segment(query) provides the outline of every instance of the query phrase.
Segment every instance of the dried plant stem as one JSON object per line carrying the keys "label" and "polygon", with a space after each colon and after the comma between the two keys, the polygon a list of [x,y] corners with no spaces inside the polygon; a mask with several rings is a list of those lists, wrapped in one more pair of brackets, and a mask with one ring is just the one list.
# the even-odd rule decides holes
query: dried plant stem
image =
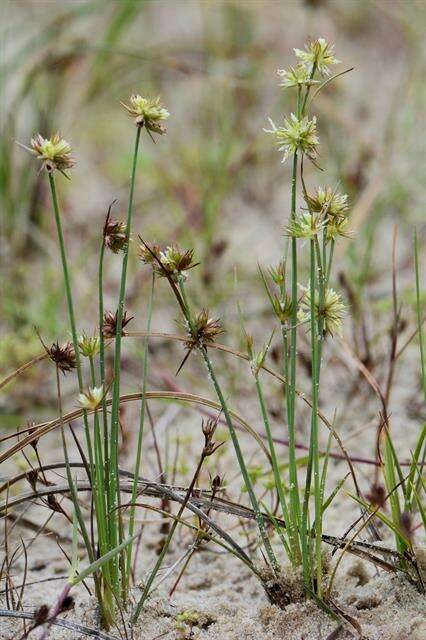
{"label": "dried plant stem", "polygon": [[[164,542],[156,563],[145,585],[143,593],[136,607],[132,616],[132,621],[136,622],[142,610],[144,604],[150,592],[151,587],[156,576],[163,562],[165,556],[167,552],[176,529],[178,525],[196,484],[203,464],[207,456],[203,451],[201,455],[197,466],[190,484],[187,490],[178,512],[172,524],[166,539]],[[137,486],[137,476],[135,479]]]}

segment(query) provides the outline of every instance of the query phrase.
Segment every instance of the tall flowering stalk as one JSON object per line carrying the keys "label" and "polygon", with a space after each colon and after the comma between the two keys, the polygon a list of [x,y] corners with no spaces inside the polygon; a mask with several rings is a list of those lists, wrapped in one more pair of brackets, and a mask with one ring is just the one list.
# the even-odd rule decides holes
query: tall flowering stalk
{"label": "tall flowering stalk", "polygon": [[[50,349],[49,355],[56,363],[58,371],[65,372],[75,367],[78,381],[80,405],[83,409],[83,421],[89,464],[88,473],[93,495],[98,536],[98,547],[100,554],[106,553],[108,549],[108,536],[106,524],[106,504],[105,499],[102,451],[97,440],[99,435],[97,412],[95,411],[94,423],[95,443],[92,440],[87,411],[96,408],[98,395],[103,396],[103,390],[95,388],[95,379],[92,376],[92,387],[88,392],[84,390],[83,372],[80,356],[90,353],[92,358],[97,350],[97,342],[91,340],[88,336],[78,337],[73,298],[71,278],[68,263],[56,187],[55,172],[58,171],[68,178],[66,171],[74,166],[75,162],[71,155],[71,146],[58,133],[44,139],[39,133],[31,139],[31,147],[26,147],[41,163],[41,170],[45,170],[48,176],[61,260],[72,340],[72,345],[54,346]],[[109,570],[106,564],[102,570],[103,581],[96,573],[95,578],[96,591],[101,609],[103,623],[107,627],[113,622],[113,605],[109,587]],[[65,438],[62,425],[62,437],[67,473],[67,477],[78,520],[90,561],[95,562],[95,551],[89,537],[82,513],[79,507],[77,495],[70,470]]]}
{"label": "tall flowering stalk", "polygon": [[[125,243],[123,247],[123,255],[120,286],[118,305],[116,315],[114,362],[114,372],[112,396],[110,437],[110,456],[108,490],[109,517],[111,521],[110,528],[110,544],[112,548],[123,542],[122,528],[119,522],[118,508],[120,504],[120,496],[118,451],[121,356],[121,347],[129,249],[129,243],[132,225],[133,207],[137,160],[142,129],[145,128],[149,134],[155,133],[160,134],[166,133],[162,122],[169,117],[169,112],[161,106],[159,99],[154,100],[143,98],[139,95],[132,95],[130,99],[130,105],[122,103],[130,115],[134,117],[136,131],[132,163],[129,197],[125,230]],[[117,556],[112,559],[112,580],[115,592],[118,596],[120,586],[120,578]],[[122,594],[125,598],[126,589],[125,562],[123,557],[121,562],[122,572],[121,580],[122,586]]]}
{"label": "tall flowering stalk", "polygon": [[[278,71],[283,88],[297,88],[296,111],[283,121],[283,125],[277,126],[270,120],[271,128],[265,130],[275,137],[278,150],[283,153],[283,163],[292,156],[291,211],[285,234],[291,243],[290,273],[291,285],[290,297],[286,292],[287,240],[284,248],[283,261],[280,268],[271,272],[272,278],[279,288],[279,294],[272,294],[262,273],[272,305],[281,325],[283,344],[283,373],[286,379],[285,392],[289,447],[289,499],[286,523],[287,547],[291,549],[290,558],[294,566],[302,566],[306,590],[322,600],[322,554],[321,543],[324,502],[323,489],[325,478],[326,462],[321,476],[320,467],[318,417],[319,399],[319,387],[323,341],[326,335],[340,330],[344,307],[337,293],[328,288],[335,241],[338,235],[347,235],[347,198],[329,189],[319,189],[313,196],[308,195],[303,175],[304,157],[316,164],[319,142],[316,117],[308,114],[308,98],[313,85],[319,84],[318,92],[322,87],[320,76],[330,76],[329,67],[338,63],[334,56],[334,47],[321,38],[307,44],[304,50],[294,50],[300,61],[296,67]],[[297,467],[295,446],[296,422],[297,331],[298,324],[309,325],[311,352],[312,407],[309,455],[303,491],[299,471]],[[309,240],[310,281],[302,296],[302,305],[298,282],[299,239]],[[297,216],[297,183],[301,185],[307,208]],[[312,489],[314,496],[314,512],[313,527],[309,508]]]}

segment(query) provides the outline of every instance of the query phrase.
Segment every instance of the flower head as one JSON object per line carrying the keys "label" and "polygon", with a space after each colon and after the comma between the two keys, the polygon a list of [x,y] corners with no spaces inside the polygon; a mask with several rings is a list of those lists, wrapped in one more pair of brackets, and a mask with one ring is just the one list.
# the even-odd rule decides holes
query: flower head
{"label": "flower head", "polygon": [[[338,293],[331,288],[327,288],[325,292],[323,304],[321,305],[319,299],[319,293],[316,291],[315,298],[314,309],[316,321],[323,319],[323,332],[332,335],[336,333],[341,336],[342,330],[342,320],[346,311],[346,305],[342,302]],[[310,317],[311,309],[311,299],[310,290],[308,287],[302,300],[302,313],[299,317],[299,320],[305,320]]]}
{"label": "flower head", "polygon": [[309,69],[303,63],[299,63],[296,67],[290,67],[289,70],[283,69],[278,69],[277,72],[281,79],[280,86],[286,88],[306,86],[318,83],[318,81],[311,78]]}
{"label": "flower head", "polygon": [[164,277],[171,276],[175,281],[178,275],[186,279],[188,270],[198,265],[193,260],[194,250],[186,250],[182,249],[176,245],[170,245],[163,249],[158,245],[154,245],[148,248],[146,245],[142,244],[139,250],[139,258],[146,264],[151,264],[155,274],[160,277]]}
{"label": "flower head", "polygon": [[270,118],[271,129],[264,131],[274,134],[276,138],[276,142],[278,146],[278,150],[283,152],[283,163],[291,155],[300,150],[313,160],[316,158],[319,141],[316,128],[316,116],[309,120],[307,116],[301,119],[298,118],[292,113],[289,118],[284,118],[284,125],[277,128]]}
{"label": "flower head", "polygon": [[339,236],[341,237],[350,238],[352,237],[352,232],[348,228],[349,222],[347,218],[333,218],[329,220],[326,229],[326,235],[327,241],[334,240]]}
{"label": "flower head", "polygon": [[86,357],[92,357],[96,356],[99,351],[100,347],[100,341],[99,336],[96,335],[90,336],[84,333],[80,337],[78,343],[81,354]]}
{"label": "flower head", "polygon": [[284,261],[280,261],[275,268],[273,265],[268,268],[269,275],[270,275],[274,283],[278,286],[282,286],[285,281],[285,265]]}
{"label": "flower head", "polygon": [[268,341],[257,353],[254,349],[254,343],[253,338],[250,334],[245,334],[246,343],[248,356],[249,358],[251,370],[254,377],[257,378],[260,370],[263,366],[272,341],[273,333]]}
{"label": "flower head", "polygon": [[138,94],[132,94],[130,98],[130,105],[121,102],[122,105],[134,119],[136,126],[141,127],[145,126],[146,129],[153,132],[161,135],[165,133],[167,129],[160,123],[169,117],[169,113],[162,105],[159,97],[153,99],[151,98],[145,98]]}
{"label": "flower head", "polygon": [[296,238],[314,238],[324,226],[325,222],[322,221],[319,214],[312,214],[308,212],[303,212],[297,217],[291,220],[290,224],[287,226],[285,231],[288,236]]}
{"label": "flower head", "polygon": [[102,386],[98,387],[90,387],[84,392],[79,394],[78,398],[78,402],[81,408],[88,410],[94,410],[98,407],[102,400],[104,395],[104,391]]}
{"label": "flower head", "polygon": [[105,244],[114,254],[124,250],[127,244],[126,225],[123,221],[108,218],[105,223],[103,231],[104,241]]}
{"label": "flower head", "polygon": [[336,218],[341,218],[346,216],[349,208],[348,198],[348,194],[342,194],[328,186],[324,188],[318,187],[313,195],[306,195],[305,198],[310,211],[316,212],[326,215],[329,219]]}
{"label": "flower head", "polygon": [[334,45],[330,44],[323,38],[318,38],[317,40],[311,41],[304,45],[306,50],[294,49],[295,55],[298,57],[311,73],[314,67],[322,74],[326,76],[330,76],[330,71],[328,67],[339,63],[340,61],[334,57]]}
{"label": "flower head", "polygon": [[66,176],[65,170],[74,166],[75,160],[70,156],[71,152],[71,145],[57,133],[48,138],[44,138],[39,134],[35,135],[31,140],[30,147],[24,145],[20,145],[35,155],[37,159],[42,161],[42,167],[46,169],[49,173],[53,173],[56,169]]}
{"label": "flower head", "polygon": [[273,309],[278,319],[283,326],[290,320],[292,313],[293,306],[292,305],[291,298],[285,293],[281,294],[274,294],[272,297],[272,303]]}
{"label": "flower head", "polygon": [[[102,328],[103,336],[106,338],[112,338],[116,336],[117,328],[117,312],[114,313],[110,311],[106,311],[104,315],[103,323]],[[122,335],[125,335],[124,328],[133,318],[128,316],[127,311],[124,311],[122,319]]]}
{"label": "flower head", "polygon": [[51,347],[46,349],[47,353],[50,358],[56,365],[61,372],[65,374],[65,373],[69,372],[76,367],[76,361],[74,347],[70,342],[67,342],[59,346],[59,343],[53,343]]}
{"label": "flower head", "polygon": [[189,338],[184,345],[189,349],[192,349],[195,344],[201,345],[207,343],[213,343],[217,335],[219,335],[225,332],[219,319],[213,319],[210,317],[207,309],[202,309],[196,316],[193,322],[193,330],[190,329],[185,322],[185,327],[189,334]]}

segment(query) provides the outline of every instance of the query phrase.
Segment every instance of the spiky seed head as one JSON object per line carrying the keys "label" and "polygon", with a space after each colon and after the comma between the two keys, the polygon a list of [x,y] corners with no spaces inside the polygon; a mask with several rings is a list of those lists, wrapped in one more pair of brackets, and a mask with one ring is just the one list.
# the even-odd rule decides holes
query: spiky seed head
{"label": "spiky seed head", "polygon": [[[331,288],[327,288],[325,292],[323,304],[320,303],[318,290],[315,294],[314,313],[316,321],[323,319],[324,332],[332,335],[337,334],[342,335],[342,321],[346,312],[346,306],[342,301],[340,295]],[[304,296],[302,300],[301,313],[298,318],[303,321],[310,317],[311,309],[311,301],[310,288],[306,288]]]}
{"label": "spiky seed head", "polygon": [[89,357],[93,358],[98,354],[100,347],[100,340],[98,335],[94,334],[90,336],[84,332],[83,332],[78,341],[79,349],[81,354],[85,357]]}
{"label": "spiky seed head", "polygon": [[138,252],[140,260],[145,264],[153,266],[154,269],[155,265],[160,268],[156,259],[160,260],[161,249],[160,245],[154,244],[149,247],[149,250],[144,244],[140,244],[139,248],[139,252]]}
{"label": "spiky seed head", "polygon": [[324,226],[325,222],[321,218],[320,214],[312,214],[308,212],[304,212],[292,220],[285,230],[285,234],[294,238],[307,238],[312,239],[319,233]]}
{"label": "spiky seed head", "polygon": [[193,262],[194,249],[185,250],[174,244],[167,246],[163,249],[158,245],[154,245],[149,248],[142,244],[139,250],[139,258],[146,264],[151,265],[155,274],[159,277],[164,277],[171,276],[176,282],[179,275],[184,279],[187,279],[187,271],[198,265]]}
{"label": "spiky seed head", "polygon": [[280,261],[276,267],[272,266],[267,269],[274,283],[278,286],[282,286],[285,281],[285,265],[284,261]]}
{"label": "spiky seed head", "polygon": [[283,294],[274,294],[272,297],[272,302],[274,311],[278,319],[282,325],[286,325],[289,321],[291,317],[292,313],[292,305],[291,298],[285,293]]}
{"label": "spiky seed head", "polygon": [[165,133],[166,129],[162,124],[163,121],[169,118],[170,114],[162,105],[160,101],[160,97],[154,98],[145,98],[138,94],[132,94],[129,100],[130,104],[121,103],[122,105],[133,118],[137,127],[144,127],[150,131],[161,135]]}
{"label": "spiky seed head", "polygon": [[71,145],[57,133],[48,138],[44,138],[41,134],[37,134],[30,140],[30,147],[19,144],[24,148],[32,153],[36,158],[42,162],[42,166],[48,173],[52,173],[57,170],[66,175],[65,170],[74,167],[75,161],[71,156]]}
{"label": "spiky seed head", "polygon": [[[103,336],[106,338],[112,338],[116,336],[117,326],[117,312],[114,313],[110,311],[106,311],[104,315],[103,323],[102,328]],[[134,318],[129,316],[127,312],[128,311],[124,311],[122,319],[122,336],[126,335],[124,329],[129,322]]]}
{"label": "spiky seed head", "polygon": [[305,199],[310,211],[320,213],[329,218],[341,218],[347,216],[349,207],[348,196],[347,194],[343,194],[328,186],[324,187],[318,187],[312,195],[305,195]]}
{"label": "spiky seed head", "polygon": [[57,343],[53,343],[51,347],[46,350],[48,354],[50,359],[54,362],[60,371],[64,374],[70,371],[76,367],[76,361],[74,347],[70,342],[67,342],[61,345]]}
{"label": "spiky seed head", "polygon": [[250,365],[253,376],[257,378],[260,370],[263,366],[271,343],[267,343],[269,344],[264,345],[262,349],[258,353],[252,350],[251,354]]}
{"label": "spiky seed head", "polygon": [[204,436],[205,442],[203,450],[203,456],[207,457],[213,454],[223,443],[219,443],[213,442],[213,437],[217,427],[218,419],[211,418],[202,421],[202,431]]}
{"label": "spiky seed head", "polygon": [[344,218],[340,219],[338,218],[333,218],[328,221],[326,229],[326,234],[327,242],[334,240],[338,237],[352,238],[353,232],[348,229],[349,223],[348,219]]}
{"label": "spiky seed head", "polygon": [[185,322],[185,328],[188,330],[189,338],[185,343],[186,348],[191,349],[196,345],[202,345],[206,343],[211,343],[215,341],[216,337],[225,332],[219,319],[213,319],[210,317],[207,309],[202,309],[196,316],[193,322],[193,333],[188,327]]}
{"label": "spiky seed head", "polygon": [[107,246],[112,252],[116,254],[120,251],[124,250],[127,244],[126,225],[124,222],[116,219],[107,219],[105,224],[103,233],[105,246]]}
{"label": "spiky seed head", "polygon": [[98,407],[101,402],[103,398],[104,394],[103,386],[98,387],[90,387],[84,392],[79,394],[78,398],[78,402],[81,408],[89,410],[94,410]]}
{"label": "spiky seed head", "polygon": [[318,83],[318,81],[310,78],[310,71],[307,66],[302,63],[298,63],[295,67],[290,67],[288,70],[284,69],[278,69],[277,72],[281,79],[280,86],[287,88],[298,86],[299,87],[312,85]]}
{"label": "spiky seed head", "polygon": [[202,431],[205,438],[205,444],[207,445],[212,439],[217,428],[218,420],[214,418],[202,419]]}
{"label": "spiky seed head", "polygon": [[197,265],[193,261],[194,250],[185,250],[180,248],[176,245],[170,245],[160,252],[160,260],[164,268],[162,269],[158,266],[159,275],[165,276],[166,272],[175,279],[180,276],[186,279],[188,270],[196,266]]}
{"label": "spiky seed head", "polygon": [[271,129],[264,129],[265,132],[275,135],[278,151],[283,152],[283,157],[282,162],[285,162],[289,156],[299,151],[307,155],[311,160],[315,160],[319,143],[319,139],[317,135],[316,120],[314,115],[311,120],[306,116],[300,119],[292,113],[289,118],[284,118],[284,125],[277,127],[270,118],[269,121],[271,125]]}
{"label": "spiky seed head", "polygon": [[194,250],[182,250],[176,245],[171,245],[161,252],[161,262],[172,271],[185,271],[195,265],[192,264]]}
{"label": "spiky seed head", "polygon": [[330,75],[330,71],[329,67],[341,62],[334,57],[334,45],[329,43],[323,38],[319,38],[305,43],[305,50],[294,49],[295,55],[301,60],[303,65],[305,65],[310,75],[314,67],[323,75],[328,76]]}

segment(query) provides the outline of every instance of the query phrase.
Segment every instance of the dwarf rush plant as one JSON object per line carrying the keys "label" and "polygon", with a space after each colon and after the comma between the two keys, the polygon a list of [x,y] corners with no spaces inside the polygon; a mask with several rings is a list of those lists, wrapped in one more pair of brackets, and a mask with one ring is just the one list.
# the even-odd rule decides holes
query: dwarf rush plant
{"label": "dwarf rush plant", "polygon": [[[346,346],[342,330],[347,308],[333,280],[333,266],[338,242],[351,237],[349,197],[334,183],[311,187],[311,175],[319,171],[321,123],[312,110],[316,97],[326,86],[352,69],[332,75],[331,70],[338,63],[332,45],[321,37],[296,50],[295,66],[278,70],[279,86],[294,97],[293,111],[266,129],[292,173],[287,214],[280,225],[283,238],[278,265],[258,268],[260,282],[274,325],[257,341],[248,329],[241,304],[237,304],[245,353],[218,342],[225,329],[213,312],[195,305],[193,270],[198,266],[193,249],[182,249],[173,239],[166,245],[153,244],[139,234],[138,258],[149,271],[149,292],[143,300],[147,320],[143,330],[127,330],[133,318],[126,306],[129,258],[139,217],[134,205],[141,140],[163,136],[169,113],[159,99],[134,94],[122,105],[134,124],[126,219],[112,217],[115,200],[109,206],[100,234],[95,299],[97,307],[96,326],[88,333],[79,330],[79,319],[65,240],[57,180],[58,173],[66,178],[75,164],[69,143],[57,133],[47,138],[35,134],[26,150],[34,155],[46,177],[56,229],[69,325],[70,340],[45,344],[42,330],[35,329],[45,351],[0,381],[0,389],[29,368],[44,360],[54,364],[57,418],[17,430],[18,440],[0,453],[0,463],[31,445],[38,466],[3,481],[0,490],[8,495],[0,505],[0,516],[6,518],[12,506],[38,500],[72,524],[72,547],[69,576],[55,606],[39,611],[30,630],[43,626],[41,638],[47,638],[73,587],[92,577],[102,626],[107,629],[121,621],[132,626],[142,619],[148,597],[180,566],[169,595],[175,592],[194,554],[213,542],[243,562],[261,583],[270,602],[283,608],[291,602],[286,575],[296,580],[298,597],[310,598],[339,623],[353,622],[333,601],[332,589],[337,569],[345,553],[353,553],[396,575],[401,571],[421,592],[425,592],[424,573],[417,556],[415,531],[426,531],[425,491],[426,427],[424,420],[408,462],[400,460],[392,432],[389,397],[395,361],[413,338],[419,341],[422,393],[426,402],[424,327],[418,240],[414,233],[415,312],[418,329],[398,352],[400,317],[394,267],[392,345],[386,391],[382,391],[371,370],[358,359],[356,365],[381,403],[375,460],[350,457],[334,424],[321,407],[325,352],[330,343]],[[200,434],[204,439],[192,470],[187,464],[184,486],[177,486],[178,444],[172,473],[168,448],[163,461],[149,402],[159,400],[195,407],[203,416]],[[148,346],[155,337],[183,347],[183,357],[173,371],[177,375],[198,356],[213,398],[200,395],[197,389],[185,390],[162,369],[165,389],[148,387],[150,371],[157,370]],[[260,431],[234,409],[216,356],[218,352],[248,366],[250,391],[261,420]],[[339,492],[362,513],[341,538],[324,532],[324,514]],[[161,539],[154,562],[142,571],[137,561],[146,520],[138,520],[139,509],[150,510],[161,518]],[[179,310],[179,335],[153,330],[154,307],[163,281],[169,286]],[[141,379],[136,392],[123,394],[123,340],[141,340]],[[238,502],[225,493],[222,470],[211,470],[216,456],[220,459],[228,436],[236,461],[242,494]],[[126,435],[120,414],[124,404],[134,402],[138,407],[131,470],[124,468],[120,446]],[[38,448],[39,439],[57,427],[60,432],[63,460],[44,466]],[[105,309],[105,273],[111,260],[120,261],[120,283],[114,310]],[[164,571],[164,564],[179,526],[194,537],[184,554]],[[361,493],[352,461],[374,464],[376,482],[369,496]],[[145,434],[149,421],[159,475],[151,480],[144,473],[149,450]],[[63,376],[76,376],[73,411],[64,412]],[[349,466],[328,491],[327,472],[333,456]],[[266,461],[266,469],[247,455],[241,433],[246,432]],[[220,511],[253,525],[225,530],[214,516]],[[385,526],[394,537],[395,550],[382,545],[375,525]],[[307,343],[310,351],[303,364],[308,372],[309,392],[303,392],[300,353]],[[269,381],[279,384],[279,411],[269,408]],[[324,543],[341,550],[332,570],[324,551]],[[25,478],[32,488],[29,494],[9,493],[11,487]],[[72,422],[82,420],[84,438],[81,442]],[[69,434],[73,437],[78,460],[71,459]],[[349,475],[356,492],[341,491]],[[373,536],[372,545],[358,538],[365,530]],[[80,539],[85,547],[84,568],[80,568]],[[209,489],[202,489],[203,477],[211,472]],[[45,477],[48,470],[57,473],[56,484]],[[306,442],[301,444],[302,424],[307,424]],[[284,458],[278,444],[287,446],[289,455]],[[277,370],[267,363],[272,351]],[[195,618],[180,613],[182,623]],[[280,422],[277,433],[270,416]],[[220,424],[227,436],[218,437]],[[261,494],[259,478],[266,481]],[[332,451],[333,439],[340,452]]]}
{"label": "dwarf rush plant", "polygon": [[[129,531],[130,538],[126,543],[120,512],[120,496],[118,446],[121,359],[121,344],[124,327],[128,321],[124,307],[126,287],[129,245],[132,221],[137,162],[142,130],[146,130],[149,135],[166,133],[162,123],[170,115],[158,98],[154,100],[132,94],[129,105],[122,103],[134,120],[136,130],[132,163],[129,197],[126,223],[110,218],[110,208],[104,225],[99,268],[99,334],[91,337],[84,334],[78,338],[71,281],[63,233],[55,179],[56,170],[68,178],[66,171],[74,166],[70,145],[58,133],[45,140],[39,133],[32,139],[30,147],[24,147],[40,161],[48,177],[61,257],[72,343],[61,348],[53,346],[49,351],[49,356],[63,373],[76,367],[79,389],[78,404],[82,407],[88,459],[87,474],[91,485],[98,543],[93,547],[93,531],[90,537],[78,502],[75,485],[72,479],[64,436],[63,441],[69,486],[73,498],[76,517],[85,542],[90,562],[96,567],[95,579],[104,625],[109,628],[115,618],[116,602],[126,603],[129,585],[134,525],[134,507],[131,511]],[[114,253],[122,252],[122,264],[118,306],[115,314],[103,311],[103,265],[106,246]],[[110,425],[106,407],[105,338],[115,340]],[[145,344],[143,392],[133,495],[135,500],[144,420],[147,365],[147,346]],[[80,355],[89,360],[89,386],[84,388],[83,369]],[[99,354],[99,375],[96,371],[95,358]],[[92,414],[93,430],[89,426],[89,410]],[[106,559],[95,566],[97,556]],[[149,311],[148,330],[150,326],[151,311]],[[100,412],[102,414],[102,436]],[[60,391],[58,378],[58,396]]]}

